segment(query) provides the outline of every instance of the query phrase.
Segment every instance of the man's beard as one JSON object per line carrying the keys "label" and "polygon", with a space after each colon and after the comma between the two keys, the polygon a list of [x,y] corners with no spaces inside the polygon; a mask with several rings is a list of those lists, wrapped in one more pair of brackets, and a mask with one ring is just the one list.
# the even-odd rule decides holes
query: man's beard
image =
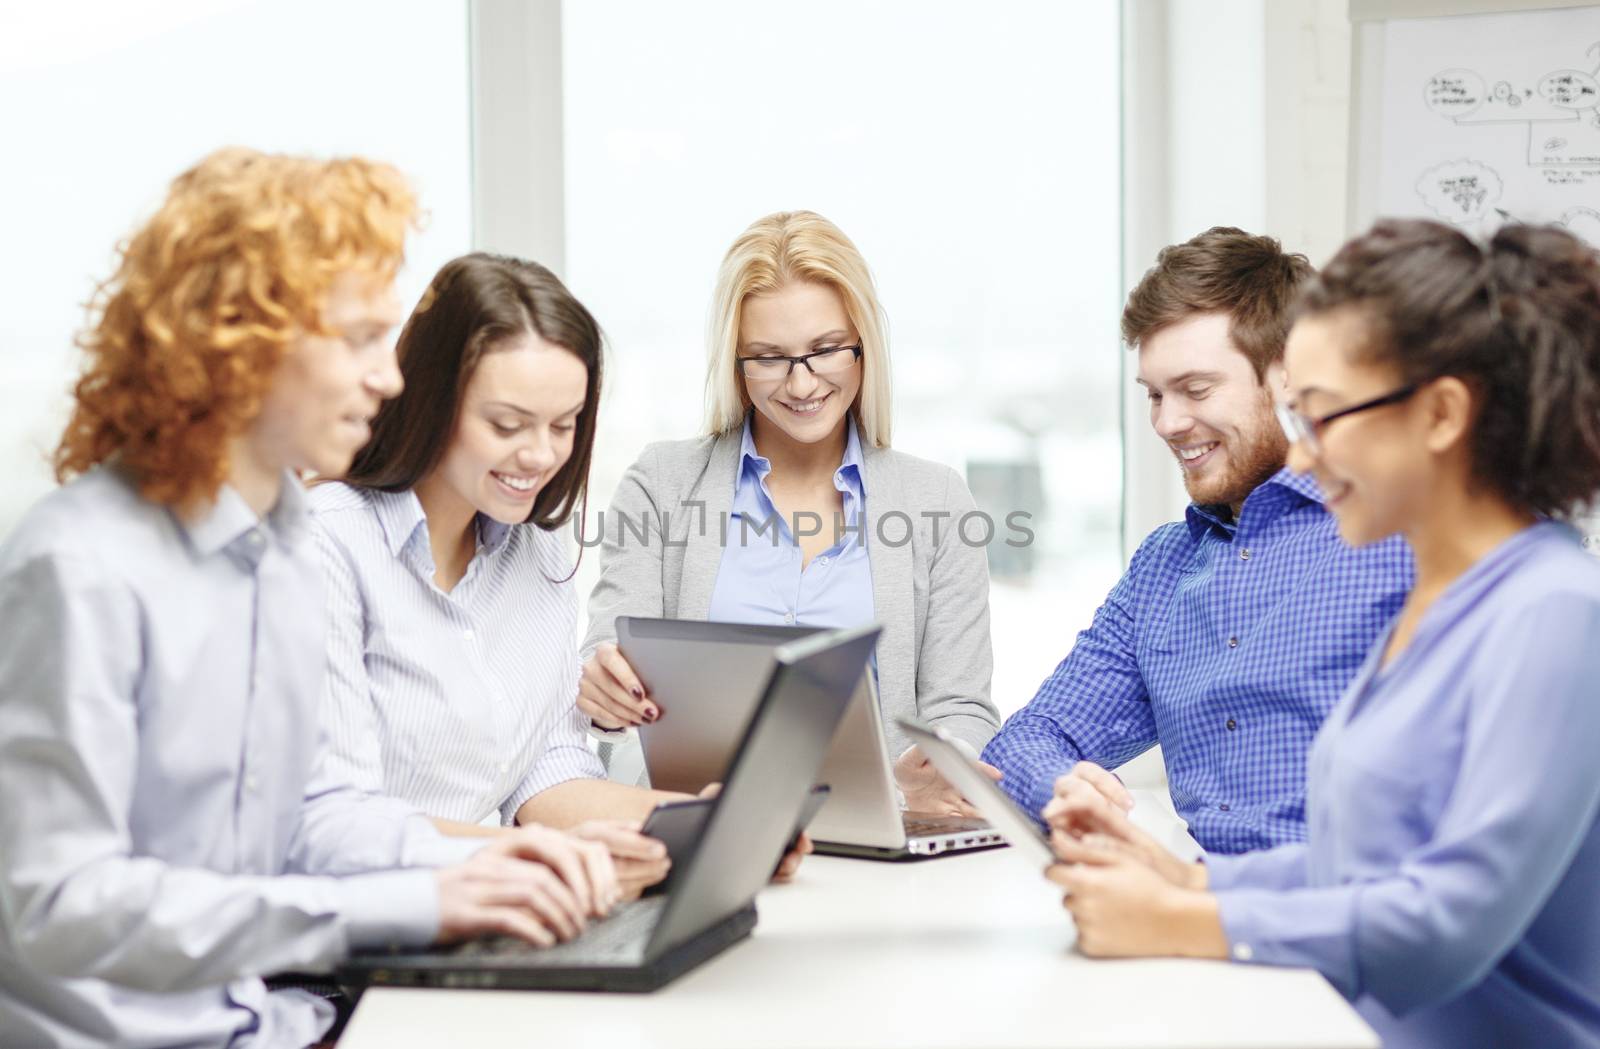
{"label": "man's beard", "polygon": [[1201,480],[1184,473],[1185,488],[1193,502],[1200,505],[1241,505],[1253,490],[1284,468],[1288,449],[1288,441],[1271,415],[1258,416],[1252,428],[1238,432],[1236,437],[1224,443],[1227,467],[1225,473]]}

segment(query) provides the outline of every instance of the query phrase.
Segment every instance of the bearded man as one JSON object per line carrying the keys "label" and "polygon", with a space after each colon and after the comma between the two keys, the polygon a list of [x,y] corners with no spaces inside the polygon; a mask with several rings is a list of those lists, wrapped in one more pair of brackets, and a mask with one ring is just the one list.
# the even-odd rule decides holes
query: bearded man
{"label": "bearded man", "polygon": [[[1305,756],[1319,726],[1401,604],[1414,576],[1410,552],[1399,538],[1356,550],[1342,543],[1327,505],[1336,496],[1284,468],[1288,443],[1274,416],[1289,311],[1299,285],[1314,272],[1303,255],[1285,253],[1276,240],[1221,226],[1163,250],[1130,296],[1121,321],[1124,339],[1138,354],[1137,381],[1148,393],[1152,426],[1174,454],[1191,500],[1183,521],[1162,525],[1142,542],[1125,573],[1063,661],[1026,706],[1009,718],[983,753],[1014,800],[1036,817],[1055,791],[1096,790],[1127,809],[1133,801],[1109,770],[1160,743],[1174,807],[1204,850],[1236,854],[1305,839]],[[901,761],[902,782],[914,778],[920,754]]]}

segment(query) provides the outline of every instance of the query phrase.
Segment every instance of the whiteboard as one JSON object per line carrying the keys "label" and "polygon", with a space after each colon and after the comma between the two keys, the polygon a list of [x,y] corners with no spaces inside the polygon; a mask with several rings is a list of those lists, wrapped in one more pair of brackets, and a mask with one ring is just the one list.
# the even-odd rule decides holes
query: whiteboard
{"label": "whiteboard", "polygon": [[[1600,4],[1575,0],[1351,0],[1350,14],[1354,23],[1349,165],[1348,232],[1364,230],[1379,216],[1432,217],[1482,237],[1507,220],[1561,223],[1600,249]],[[1600,506],[1575,521],[1590,550],[1600,556]]]}
{"label": "whiteboard", "polygon": [[[1350,230],[1364,229],[1379,215],[1421,216],[1446,221],[1474,234],[1487,234],[1506,220],[1562,223],[1600,248],[1600,4],[1554,8],[1548,0],[1537,9],[1411,17],[1381,17],[1385,12],[1450,11],[1451,4],[1353,3],[1351,16],[1357,19],[1352,122]],[[1483,3],[1467,3],[1464,8],[1481,12]]]}

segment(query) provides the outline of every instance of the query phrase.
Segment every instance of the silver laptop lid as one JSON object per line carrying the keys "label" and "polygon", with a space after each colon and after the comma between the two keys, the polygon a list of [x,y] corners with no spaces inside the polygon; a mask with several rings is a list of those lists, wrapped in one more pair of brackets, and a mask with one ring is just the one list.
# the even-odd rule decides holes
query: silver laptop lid
{"label": "silver laptop lid", "polygon": [[[663,712],[661,719],[639,730],[651,787],[694,793],[723,777],[774,664],[774,651],[780,645],[821,632],[821,628],[673,620],[625,616],[616,618],[617,643]],[[872,673],[863,671],[816,780],[831,786],[830,798],[809,827],[814,840],[887,849],[903,848],[906,841]]]}
{"label": "silver laptop lid", "polygon": [[945,730],[902,718],[897,722],[951,784],[966,797],[1019,854],[1041,869],[1057,861],[1044,833],[1009,797],[959,750]]}
{"label": "silver laptop lid", "polygon": [[881,631],[877,626],[847,631],[831,631],[785,645],[776,651],[774,670],[739,745],[722,790],[708,816],[700,842],[684,867],[651,939],[650,952],[669,948],[743,908],[768,880],[801,811],[820,764]]}

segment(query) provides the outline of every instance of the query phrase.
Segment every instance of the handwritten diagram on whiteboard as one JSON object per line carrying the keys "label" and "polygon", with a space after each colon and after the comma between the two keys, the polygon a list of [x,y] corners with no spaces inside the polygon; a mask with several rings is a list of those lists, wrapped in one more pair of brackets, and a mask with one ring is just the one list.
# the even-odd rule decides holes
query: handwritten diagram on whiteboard
{"label": "handwritten diagram on whiteboard", "polygon": [[1378,189],[1378,212],[1393,215],[1422,215],[1448,221],[1471,232],[1486,233],[1508,219],[1535,222],[1560,222],[1600,247],[1600,11],[1599,7],[1388,22],[1383,52],[1382,169]]}

